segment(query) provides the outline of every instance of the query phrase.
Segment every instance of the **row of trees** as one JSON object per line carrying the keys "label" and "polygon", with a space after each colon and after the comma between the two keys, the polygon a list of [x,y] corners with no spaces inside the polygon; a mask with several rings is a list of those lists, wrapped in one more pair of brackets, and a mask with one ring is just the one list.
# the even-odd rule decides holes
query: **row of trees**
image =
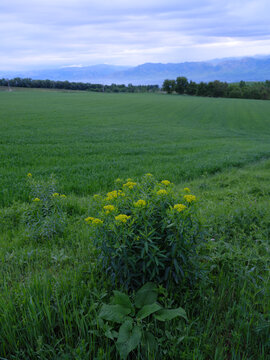
{"label": "row of trees", "polygon": [[[174,93],[191,95],[195,96],[218,97],[239,98],[270,100],[270,80],[266,80],[265,82],[251,82],[247,83],[243,81],[236,83],[230,84],[216,80],[212,82],[203,82],[197,83],[193,81],[188,81],[187,77],[177,77],[177,80],[164,80],[162,89],[168,93]],[[157,92],[160,90],[158,85],[136,85],[128,84],[128,87],[124,84],[116,84],[106,85],[77,82],[46,80],[33,80],[30,78],[22,78],[18,77],[13,79],[0,79],[0,86],[20,87],[29,88],[65,89],[68,90],[79,90],[101,92],[127,92],[131,93],[140,92]]]}
{"label": "row of trees", "polygon": [[236,83],[228,84],[227,82],[223,82],[216,80],[212,82],[204,83],[206,82],[195,83],[197,82],[190,81],[185,77],[179,77],[175,80],[170,80],[166,79],[163,83],[163,90],[170,94],[175,92],[179,94],[186,94],[196,96],[219,97],[238,98],[255,99],[270,100],[270,80],[266,80],[265,82],[251,82],[247,83],[243,81]]}
{"label": "row of trees", "polygon": [[158,85],[139,85],[135,86],[131,84],[127,86],[124,84],[113,84],[109,85],[95,84],[79,82],[60,81],[46,80],[33,80],[30,78],[22,78],[18,77],[13,79],[0,79],[0,86],[20,87],[29,88],[39,88],[56,89],[79,90],[101,92],[128,92],[132,93],[137,92],[155,92],[160,90]]}

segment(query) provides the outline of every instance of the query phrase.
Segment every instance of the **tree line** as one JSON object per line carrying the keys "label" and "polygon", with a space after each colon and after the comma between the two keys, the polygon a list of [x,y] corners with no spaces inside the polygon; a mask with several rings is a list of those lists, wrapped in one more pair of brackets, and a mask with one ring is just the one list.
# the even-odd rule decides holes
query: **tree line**
{"label": "tree line", "polygon": [[164,80],[162,88],[164,92],[165,91],[169,94],[174,93],[191,95],[196,96],[217,97],[236,98],[255,99],[270,100],[270,80],[266,80],[265,82],[249,82],[241,81],[238,83],[234,83],[228,84],[227,82],[223,82],[216,80],[208,83],[204,82],[197,83],[193,81],[188,81],[187,77],[177,77],[177,80],[170,80],[168,79]]}
{"label": "tree line", "polygon": [[[173,93],[184,94],[195,96],[215,97],[238,98],[255,99],[270,100],[270,80],[266,80],[265,82],[249,82],[241,81],[238,83],[229,83],[216,80],[208,83],[204,82],[197,83],[193,81],[188,81],[187,77],[177,77],[176,81],[167,79],[163,81],[162,90],[169,94]],[[55,89],[76,90],[102,92],[126,92],[131,93],[154,92],[160,91],[159,85],[149,85],[115,84],[107,85],[77,82],[47,80],[34,80],[30,78],[23,78],[17,77],[12,79],[0,78],[0,86],[20,87],[29,88],[38,88]]]}
{"label": "tree line", "polygon": [[77,90],[89,91],[102,92],[127,92],[131,93],[140,92],[155,92],[160,90],[158,85],[136,85],[128,84],[127,86],[124,84],[114,84],[108,85],[96,84],[80,82],[58,81],[50,80],[34,80],[30,78],[23,78],[17,77],[13,79],[0,79],[0,86],[20,87],[29,88],[39,88],[54,89]]}

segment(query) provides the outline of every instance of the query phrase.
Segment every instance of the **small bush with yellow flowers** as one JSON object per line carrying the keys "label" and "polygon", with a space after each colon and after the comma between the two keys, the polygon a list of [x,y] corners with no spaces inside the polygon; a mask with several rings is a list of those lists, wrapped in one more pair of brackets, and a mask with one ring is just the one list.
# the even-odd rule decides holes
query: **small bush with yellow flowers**
{"label": "small bush with yellow flowers", "polygon": [[66,215],[63,206],[63,202],[66,197],[64,194],[59,194],[56,190],[56,181],[52,175],[48,181],[38,181],[34,179],[31,173],[27,173],[28,180],[28,184],[30,188],[30,206],[24,214],[24,221],[27,226],[27,231],[30,238],[37,239],[50,239],[57,235],[62,235],[66,225]]}
{"label": "small bush with yellow flowers", "polygon": [[118,178],[115,183],[115,189],[104,196],[93,196],[93,208],[96,212],[84,220],[90,225],[93,231],[94,243],[100,254],[100,263],[103,268],[114,284],[122,285],[129,289],[135,289],[149,281],[169,286],[174,282],[178,284],[182,282],[193,281],[196,277],[196,248],[200,235],[200,225],[196,213],[196,198],[187,187],[180,193],[176,191],[173,184],[168,180],[157,181],[151,174],[147,174],[138,182],[128,178],[125,182]]}

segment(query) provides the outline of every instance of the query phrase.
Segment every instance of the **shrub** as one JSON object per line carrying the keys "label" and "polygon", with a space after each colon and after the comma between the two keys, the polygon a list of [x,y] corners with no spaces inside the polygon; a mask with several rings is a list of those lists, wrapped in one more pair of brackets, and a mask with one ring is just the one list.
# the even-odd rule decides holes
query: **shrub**
{"label": "shrub", "polygon": [[63,234],[66,224],[66,215],[63,209],[63,202],[66,196],[57,192],[56,187],[56,181],[52,175],[48,181],[39,182],[33,179],[31,174],[28,174],[28,178],[30,189],[30,197],[31,203],[30,207],[24,214],[24,222],[27,224],[29,236],[35,239],[50,239],[57,235]]}
{"label": "shrub", "polygon": [[94,195],[92,208],[99,209],[97,214],[92,214],[84,220],[93,227],[94,243],[100,253],[100,262],[103,269],[115,284],[123,285],[127,288],[134,289],[149,281],[168,285],[174,282],[178,284],[182,281],[193,282],[198,274],[196,247],[200,236],[200,225],[196,213],[196,196],[189,194],[190,190],[186,188],[181,193],[174,191],[174,185],[167,180],[157,182],[151,174],[147,174],[138,183],[129,178],[125,183],[117,178],[116,185],[117,189],[110,192],[104,197]]}

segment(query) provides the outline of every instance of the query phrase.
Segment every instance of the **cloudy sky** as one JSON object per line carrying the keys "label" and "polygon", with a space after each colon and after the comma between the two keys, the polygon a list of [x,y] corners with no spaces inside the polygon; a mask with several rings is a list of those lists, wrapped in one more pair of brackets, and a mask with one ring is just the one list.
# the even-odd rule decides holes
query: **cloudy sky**
{"label": "cloudy sky", "polygon": [[224,57],[253,55],[258,54],[270,54],[270,0],[109,0],[0,0],[0,70],[18,70],[76,65],[90,65],[104,63],[122,65],[135,65],[147,62],[176,62],[205,60]]}

